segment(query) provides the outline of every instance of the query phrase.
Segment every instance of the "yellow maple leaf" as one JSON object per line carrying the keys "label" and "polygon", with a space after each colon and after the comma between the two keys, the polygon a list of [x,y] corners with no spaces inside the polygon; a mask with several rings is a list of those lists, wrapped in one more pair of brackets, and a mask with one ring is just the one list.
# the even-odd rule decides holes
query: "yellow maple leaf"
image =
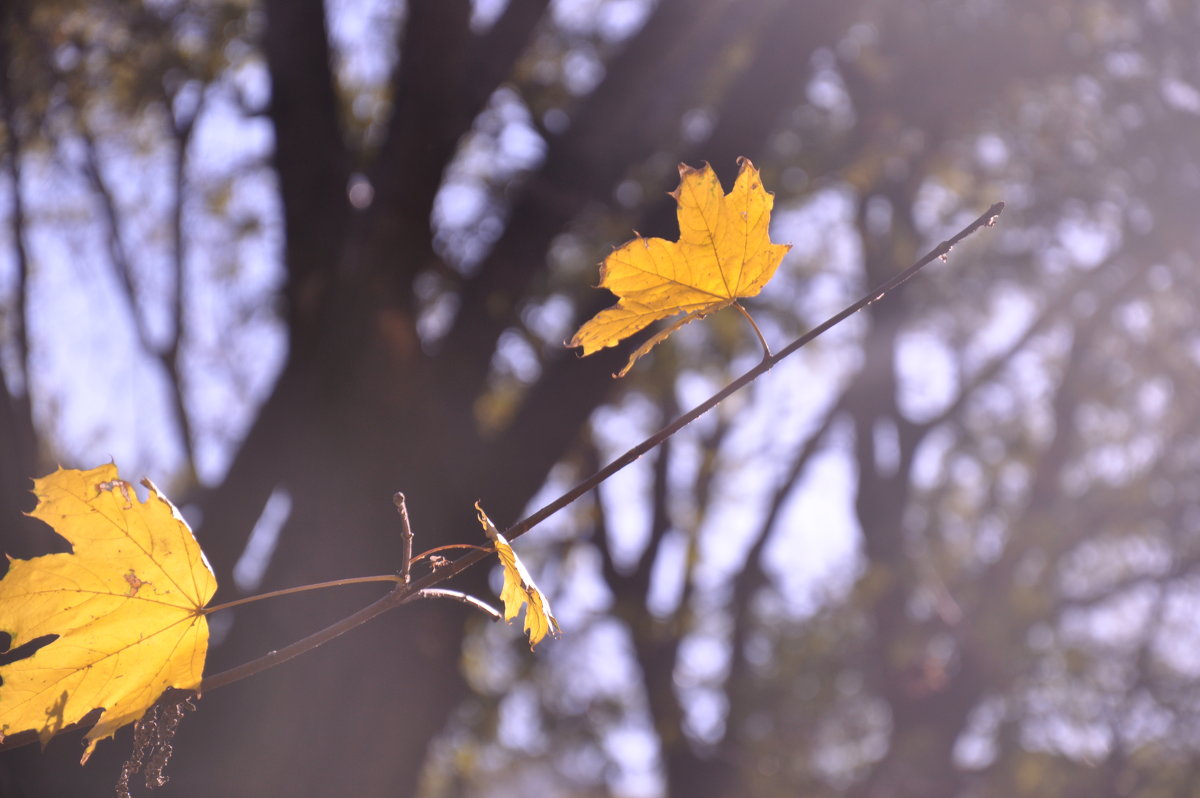
{"label": "yellow maple leaf", "polygon": [[531,650],[548,634],[557,637],[561,631],[546,599],[536,586],[527,570],[511,546],[490,520],[478,502],[476,502],[477,517],[486,534],[492,541],[503,568],[503,588],[500,596],[505,608],[505,621],[511,621],[519,612],[522,605],[526,606],[524,631],[529,635]]}
{"label": "yellow maple leaf", "polygon": [[0,667],[0,736],[36,730],[43,745],[65,726],[77,722],[95,708],[104,710],[88,735],[82,763],[86,762],[98,741],[112,736],[118,729],[139,719],[167,688],[194,689],[200,685],[209,633],[203,608],[216,590],[216,579],[189,528],[176,509],[149,480],[142,480],[151,493],[143,503],[130,484],[120,479],[115,465],[109,464],[87,471],[61,469],[34,482],[39,503],[30,515],[47,523],[73,546],[73,552],[51,554],[24,560],[10,558],[8,572],[0,582],[0,629],[10,634],[13,648],[45,635],[58,636],[31,656]]}
{"label": "yellow maple leaf", "polygon": [[768,229],[774,196],[762,188],[759,172],[747,158],[739,158],[740,171],[732,190],[726,196],[716,175],[707,163],[699,170],[680,164],[681,185],[671,195],[678,203],[679,241],[639,236],[613,251],[602,264],[600,286],[618,295],[619,303],[597,314],[578,330],[567,346],[582,347],[584,356],[619,342],[656,321],[680,313],[685,314],[638,348],[617,376],[624,376],[638,359],[684,324],[736,303],[737,299],[756,295],[771,278],[790,245],[771,244]]}

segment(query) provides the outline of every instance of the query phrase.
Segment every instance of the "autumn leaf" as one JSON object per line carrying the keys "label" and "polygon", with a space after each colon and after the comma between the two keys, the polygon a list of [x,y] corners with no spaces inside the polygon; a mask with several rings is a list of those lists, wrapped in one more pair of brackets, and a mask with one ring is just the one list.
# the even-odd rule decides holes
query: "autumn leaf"
{"label": "autumn leaf", "polygon": [[73,552],[51,554],[26,560],[10,558],[8,572],[0,582],[0,629],[10,635],[12,648],[50,634],[58,637],[28,657],[0,667],[0,736],[35,730],[44,746],[53,735],[98,707],[104,710],[86,738],[85,763],[98,742],[139,719],[167,688],[196,689],[200,684],[208,640],[207,620],[201,610],[216,590],[216,580],[195,538],[175,507],[147,479],[142,482],[150,491],[147,501],[141,501],[130,484],[120,479],[115,465],[109,464],[87,471],[61,469],[34,482],[38,505],[30,515],[47,523],[73,546]]}
{"label": "autumn leaf", "polygon": [[531,650],[548,634],[558,637],[560,629],[547,600],[534,583],[531,577],[511,546],[490,520],[480,505],[476,502],[477,517],[486,534],[492,541],[503,568],[503,588],[500,596],[505,608],[505,621],[511,621],[518,614],[522,605],[526,605],[524,631],[528,634]]}
{"label": "autumn leaf", "polygon": [[635,350],[625,367],[615,376],[624,376],[638,359],[685,324],[733,304],[740,298],[755,296],[771,278],[790,245],[771,244],[768,229],[774,196],[762,188],[759,172],[747,158],[739,158],[740,171],[732,191],[726,195],[709,164],[697,169],[680,164],[681,184],[671,195],[677,200],[680,237],[677,242],[638,236],[612,252],[601,266],[601,286],[618,295],[619,303],[597,314],[578,330],[567,346],[582,347],[584,356],[614,345],[656,321],[677,314],[684,314]]}

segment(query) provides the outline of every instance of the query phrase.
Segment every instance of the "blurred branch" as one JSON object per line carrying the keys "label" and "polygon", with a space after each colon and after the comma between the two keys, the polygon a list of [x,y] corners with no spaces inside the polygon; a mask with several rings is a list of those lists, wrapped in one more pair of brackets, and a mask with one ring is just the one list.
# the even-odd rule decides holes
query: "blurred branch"
{"label": "blurred branch", "polygon": [[1042,311],[1004,350],[994,356],[969,376],[950,403],[939,414],[913,425],[922,432],[927,432],[959,416],[969,401],[975,396],[979,389],[991,383],[1011,362],[1021,352],[1027,347],[1034,336],[1046,329],[1050,323],[1061,318],[1063,303],[1075,295],[1083,281],[1073,282],[1058,292],[1047,302]]}
{"label": "blurred branch", "polygon": [[[673,129],[699,89],[700,78],[712,65],[710,47],[741,26],[744,6],[727,1],[698,7],[683,0],[664,0],[656,5],[642,28],[610,59],[604,81],[575,108],[568,130],[548,142],[545,158],[536,174],[530,175],[512,205],[509,224],[474,274],[464,282],[454,323],[439,346],[454,357],[439,359],[440,391],[470,403],[486,381],[497,338],[512,323],[535,275],[540,275],[551,241],[597,197],[608,197],[630,167],[646,158],[661,141],[674,139]],[[685,86],[681,91],[661,92],[660,85]],[[619,137],[622,147],[610,146]]]}
{"label": "blurred branch", "polygon": [[175,148],[172,161],[171,235],[174,284],[171,299],[172,332],[160,358],[169,376],[170,395],[179,426],[188,472],[188,482],[197,478],[194,432],[184,396],[184,376],[180,367],[179,358],[185,334],[185,295],[187,280],[186,259],[186,239],[183,227],[183,216],[188,164],[188,151],[196,121],[203,109],[206,94],[201,88],[194,108],[180,116],[175,106],[175,97],[169,91],[164,98],[167,110],[171,117]]}
{"label": "blurred branch", "polygon": [[1151,605],[1144,613],[1145,621],[1138,630],[1139,641],[1130,654],[1132,674],[1124,691],[1106,712],[1109,730],[1108,752],[1103,762],[1105,794],[1114,798],[1144,794],[1151,778],[1134,760],[1135,749],[1142,743],[1130,731],[1142,715],[1141,706],[1147,692],[1152,695],[1153,650],[1167,617],[1168,593],[1164,588],[1156,592]]}
{"label": "blurred branch", "polygon": [[[530,43],[530,37],[548,5],[548,0],[518,0],[509,3],[491,29],[478,37],[471,34],[470,25],[471,3],[461,0],[418,0],[410,3],[399,52],[400,58],[393,80],[393,110],[372,175],[377,201],[400,209],[411,218],[426,223],[445,170],[461,139],[497,88],[509,78],[513,64]],[[412,268],[404,264],[401,272],[410,279]]]}
{"label": "blurred branch", "polygon": [[[979,592],[979,605],[967,613],[984,612],[992,605],[987,596],[1010,582],[1021,560],[1031,548],[1043,552],[1048,561],[1042,570],[1044,580],[1051,578],[1055,565],[1064,554],[1092,534],[1093,530],[1081,525],[1059,530],[1057,535],[1046,535],[1047,529],[1056,526],[1050,516],[1061,488],[1061,479],[1071,456],[1082,441],[1074,417],[1084,392],[1081,376],[1093,332],[1107,322],[1111,310],[1119,300],[1126,297],[1129,287],[1144,277],[1144,271],[1123,269],[1124,261],[1112,260],[1103,271],[1091,271],[1090,285],[1099,293],[1095,309],[1085,317],[1077,318],[1070,347],[1065,357],[1051,406],[1052,411],[1051,438],[1038,454],[1031,468],[1029,497],[1010,525],[1013,537],[1002,555],[988,568],[981,581],[990,587]],[[1111,279],[1108,286],[1102,278]]]}
{"label": "blurred branch", "polygon": [[738,736],[737,720],[745,715],[745,704],[736,693],[735,687],[744,683],[750,665],[746,655],[746,642],[752,629],[751,606],[754,597],[768,582],[765,566],[767,548],[779,527],[778,523],[782,510],[835,421],[844,408],[845,393],[841,393],[825,411],[805,441],[796,448],[792,462],[768,501],[767,510],[747,551],[741,569],[733,581],[729,609],[732,627],[729,643],[731,662],[724,680],[723,691],[729,703],[727,733],[722,744],[735,743]]}
{"label": "blurred branch", "polygon": [[[605,582],[614,593],[614,600],[617,599],[616,588],[625,578],[616,564],[612,546],[612,531],[602,497],[601,492],[598,488],[592,497],[595,520],[594,543],[601,562],[601,569]],[[583,460],[586,472],[593,472],[599,468],[602,461],[593,439],[590,435],[585,443]]]}
{"label": "blurred branch", "polygon": [[[21,173],[22,142],[16,119],[16,102],[9,76],[11,55],[8,42],[8,28],[14,21],[8,18],[16,13],[14,9],[6,9],[0,34],[0,102],[7,147],[6,163],[9,178],[11,211],[8,219],[16,270],[16,281],[13,289],[14,309],[12,314],[13,336],[16,347],[17,361],[20,365],[23,389],[19,394],[27,398],[30,391],[28,317],[27,303],[28,295],[29,261],[26,238],[27,221]],[[19,395],[10,382],[6,387],[14,399]]]}
{"label": "blurred branch", "polygon": [[[370,174],[375,197],[368,212],[374,251],[401,253],[405,256],[365,261],[360,267],[377,273],[395,290],[397,307],[407,308],[411,301],[411,279],[434,259],[429,216],[446,167],[455,152],[460,137],[467,131],[478,109],[471,110],[464,100],[467,90],[466,78],[472,40],[469,24],[472,4],[466,0],[410,0],[398,47],[399,59],[394,72],[391,115]],[[492,76],[498,82],[504,76]]]}
{"label": "blurred branch", "polygon": [[[651,588],[653,565],[661,553],[661,544],[671,526],[668,507],[670,447],[667,440],[659,449],[652,480],[651,523],[649,538],[633,570],[622,574],[613,557],[611,542],[614,532],[609,525],[598,491],[596,496],[597,516],[596,546],[601,557],[603,573],[614,598],[617,616],[623,620],[629,632],[635,660],[641,672],[650,719],[660,738],[668,774],[675,774],[682,768],[698,768],[704,763],[690,748],[684,728],[684,710],[675,683],[681,644],[686,637],[686,619],[692,611],[688,594],[694,579],[695,560],[691,558],[685,563],[684,594],[673,612],[665,618],[657,618],[649,610],[648,601]],[[673,401],[666,398],[664,406],[669,418]],[[590,445],[590,459],[596,460],[595,447]]]}
{"label": "blurred branch", "polygon": [[233,589],[232,569],[242,553],[255,523],[275,488],[286,481],[286,466],[290,463],[288,446],[297,429],[301,428],[300,409],[311,390],[311,378],[303,367],[289,360],[238,447],[219,485],[199,489],[189,500],[198,504],[203,521],[197,532],[224,592]]}
{"label": "blurred branch", "polygon": [[[1086,593],[1071,595],[1059,594],[1052,607],[1052,615],[1061,617],[1065,611],[1094,609],[1105,602],[1124,593],[1142,588],[1155,587],[1155,605],[1162,605],[1169,593],[1169,588],[1173,583],[1190,581],[1200,574],[1200,547],[1189,552],[1187,526],[1190,509],[1184,501],[1173,506],[1169,515],[1161,519],[1164,541],[1169,550],[1171,559],[1167,568],[1159,570],[1151,568],[1096,585]],[[1106,502],[1094,502],[1085,497],[1079,504],[1087,510],[1076,526],[1088,533],[1078,536],[1077,542],[1096,540],[1107,529],[1119,530],[1123,534],[1128,534],[1126,530],[1145,520],[1145,506],[1132,503],[1134,498],[1117,496]],[[1158,621],[1163,612],[1155,612],[1150,614]]]}
{"label": "blurred branch", "polygon": [[[700,105],[715,112],[716,123],[710,134],[699,141],[681,142],[687,155],[680,160],[698,159],[717,164],[731,164],[738,156],[749,156],[768,147],[768,133],[779,129],[781,117],[805,99],[813,66],[813,56],[831,41],[839,40],[862,6],[861,0],[809,0],[803,3],[777,0],[772,3],[755,4],[751,11],[744,2],[735,4],[740,30],[748,44],[747,61],[730,76],[719,97],[709,93]],[[809,172],[814,178],[835,173],[837,166],[831,161],[822,162]]]}
{"label": "blurred branch", "polygon": [[[658,558],[663,540],[673,526],[669,504],[670,489],[669,480],[669,470],[673,449],[672,442],[668,439],[658,450],[653,468],[650,502],[651,520],[648,540],[629,578],[630,586],[644,598],[648,597],[654,563]],[[678,411],[672,392],[667,389],[660,404],[661,416],[666,419],[673,418]]]}
{"label": "blurred branch", "polygon": [[[615,597],[631,609],[625,621],[632,623],[644,611],[650,588],[653,565],[660,553],[661,544],[671,526],[667,502],[669,491],[668,477],[670,456],[670,441],[666,441],[659,449],[652,467],[650,504],[651,520],[648,538],[632,568],[622,569],[616,562],[612,546],[613,533],[604,503],[598,490],[594,498],[597,528],[594,541],[600,557],[605,580]],[[585,468],[592,470],[599,467],[600,455],[593,439],[589,437],[585,447]],[[665,417],[670,418],[674,415],[670,409],[672,402],[665,400],[664,405]]]}
{"label": "blurred branch", "polygon": [[[24,24],[23,9],[14,4],[2,4],[0,8],[0,119],[3,123],[6,147],[5,161],[10,192],[10,207],[8,221],[16,278],[13,285],[12,332],[17,366],[20,370],[19,389],[17,377],[7,376],[0,362],[0,440],[4,441],[5,455],[0,461],[0,508],[5,519],[12,519],[13,530],[23,532],[35,524],[22,514],[28,509],[27,479],[38,469],[38,442],[32,414],[32,390],[28,308],[30,265],[27,243],[28,219],[22,182],[22,136],[17,119],[18,101],[11,82],[13,56],[9,37],[12,30]],[[17,554],[14,536],[9,538],[10,554]]]}
{"label": "blurred branch", "polygon": [[290,340],[294,351],[308,351],[320,337],[319,326],[334,285],[334,276],[344,241],[349,211],[347,188],[350,170],[349,158],[339,123],[339,103],[332,72],[324,0],[263,0],[267,19],[262,42],[271,79],[270,117],[274,128],[275,145],[274,160],[283,208],[286,246],[287,286]]}
{"label": "blurred branch", "polygon": [[[651,527],[649,537],[633,569],[626,573],[615,562],[611,542],[615,532],[611,527],[598,490],[595,495],[596,519],[595,545],[601,559],[602,572],[614,599],[615,613],[624,623],[629,633],[635,660],[642,674],[645,694],[652,723],[659,731],[668,768],[682,757],[695,764],[700,764],[688,748],[683,727],[684,711],[674,684],[680,647],[685,635],[684,622],[691,609],[686,593],[693,580],[694,558],[688,558],[683,576],[685,595],[667,618],[656,618],[649,610],[648,601],[651,588],[653,565],[661,553],[661,544],[671,526],[668,507],[670,446],[661,446],[653,468],[651,506]],[[587,445],[587,461],[594,468],[599,463],[599,453],[590,439]],[[664,409],[670,417],[674,399],[664,399]]]}
{"label": "blurred branch", "polygon": [[[1027,554],[1030,546],[1045,551],[1048,561],[1042,570],[1044,580],[1049,579],[1060,557],[1077,543],[1092,533],[1087,529],[1061,530],[1057,536],[1047,537],[1047,529],[1053,527],[1053,521],[1047,517],[1054,505],[1054,499],[1061,487],[1061,478],[1074,444],[1078,443],[1078,431],[1073,419],[1079,392],[1078,375],[1082,366],[1085,346],[1085,326],[1076,329],[1071,345],[1066,355],[1052,404],[1053,434],[1045,447],[1039,452],[1031,469],[1029,497],[1020,515],[1012,525],[1015,539],[1027,544],[1023,546],[1010,543],[1005,552],[985,574],[982,581],[997,588],[1002,584],[1008,584],[1021,558]],[[976,611],[983,612],[991,605],[990,589],[979,592],[979,606],[967,612],[973,617]]]}
{"label": "blurred branch", "polygon": [[[919,430],[927,431],[938,426],[959,415],[979,389],[993,382],[1014,357],[1024,350],[1035,336],[1044,331],[1054,322],[1071,316],[1063,313],[1084,289],[1098,286],[1096,275],[1107,272],[1125,271],[1113,261],[1094,269],[1077,274],[1048,298],[1038,316],[1003,350],[970,375],[950,404],[934,417],[915,424]],[[1124,279],[1116,286],[1105,291],[1106,295],[1114,299],[1122,295],[1140,276],[1138,272],[1127,272]]]}
{"label": "blurred branch", "polygon": [[133,275],[133,270],[123,236],[116,199],[103,175],[95,138],[83,117],[83,108],[74,107],[77,129],[84,146],[85,159],[83,165],[83,172],[98,199],[104,220],[109,255],[128,306],[134,330],[143,349],[148,354],[157,354],[142,314]]}
{"label": "blurred branch", "polygon": [[491,31],[479,38],[470,31],[471,4],[462,0],[419,0],[410,4],[398,47],[400,57],[392,77],[392,105],[390,117],[369,175],[375,198],[364,216],[363,232],[369,241],[366,250],[387,256],[362,259],[352,268],[374,272],[380,285],[388,287],[384,298],[373,288],[375,303],[382,301],[401,312],[389,318],[406,323],[411,339],[416,339],[417,304],[412,283],[414,276],[428,269],[449,271],[432,246],[431,212],[446,171],[464,136],[497,87],[508,78],[514,61],[529,43],[529,37],[547,4],[546,0],[524,0],[509,3]]}
{"label": "blurred branch", "polygon": [[508,78],[519,57],[531,42],[533,34],[549,5],[549,0],[512,0],[488,31],[477,37],[471,51],[465,86],[470,93],[467,100],[468,116],[474,117],[484,105],[500,83]]}
{"label": "blurred branch", "polygon": [[288,345],[288,360],[238,448],[220,485],[199,490],[191,499],[198,503],[204,521],[198,532],[225,592],[233,588],[230,574],[260,513],[275,487],[287,479],[280,466],[289,463],[289,445],[303,424],[304,409],[315,389],[313,351],[327,331],[322,329],[336,285],[334,275],[341,260],[349,211],[347,193],[349,158],[339,125],[339,105],[332,71],[323,0],[264,0],[266,20],[262,42],[272,86],[269,113],[275,135],[273,161],[284,218]]}
{"label": "blurred branch", "polygon": [[134,267],[122,232],[121,213],[115,196],[103,172],[95,136],[84,117],[84,108],[75,108],[76,126],[84,146],[83,171],[99,202],[107,232],[109,256],[125,298],[134,330],[143,351],[159,362],[166,374],[171,403],[178,425],[189,477],[196,474],[193,431],[184,396],[183,380],[178,361],[183,329],[184,262],[182,220],[182,183],[185,178],[187,138],[191,130],[190,124],[183,133],[177,130],[177,151],[174,158],[175,193],[171,210],[172,263],[176,274],[171,303],[173,330],[165,346],[155,345],[143,312],[134,274]]}
{"label": "blurred branch", "polygon": [[1167,574],[1149,573],[1133,574],[1118,580],[1107,582],[1101,587],[1084,595],[1066,597],[1054,602],[1053,607],[1056,614],[1073,610],[1094,610],[1105,603],[1131,591],[1151,587],[1158,588],[1161,594],[1171,582],[1177,580],[1189,580],[1195,577],[1200,570],[1200,557],[1190,557],[1185,561],[1181,561],[1178,566],[1173,566]]}
{"label": "blurred branch", "polygon": [[699,444],[701,459],[689,504],[695,509],[695,516],[687,530],[681,593],[673,615],[673,625],[680,630],[687,629],[698,610],[692,603],[697,590],[697,574],[700,561],[700,540],[704,518],[706,518],[716,495],[713,489],[719,471],[713,466],[720,456],[721,445],[732,431],[733,427],[728,415],[717,413],[711,432],[701,437]]}
{"label": "blurred branch", "polygon": [[[950,670],[929,653],[931,630],[908,610],[921,585],[919,568],[906,544],[905,516],[912,504],[912,470],[916,452],[925,432],[905,419],[898,406],[897,342],[903,325],[912,317],[902,300],[881,306],[871,317],[871,324],[862,346],[864,358],[845,395],[845,405],[854,425],[853,454],[858,473],[854,501],[867,566],[856,588],[872,631],[862,651],[861,667],[874,693],[886,703],[891,725],[885,754],[869,766],[850,796],[875,796],[894,789],[897,795],[923,794],[931,798],[947,798],[957,792],[957,776],[952,757],[953,743],[964,727],[984,687],[965,647],[955,641],[958,667]],[[918,187],[908,174],[893,178],[883,173],[866,189],[860,190],[856,210],[856,226],[863,249],[863,269],[870,282],[894,271],[896,260],[906,258],[918,239],[912,211]],[[891,222],[884,230],[871,223],[869,203],[878,196],[891,208]],[[894,455],[878,438],[889,426],[896,437]],[[913,740],[923,740],[918,750],[909,749]]]}

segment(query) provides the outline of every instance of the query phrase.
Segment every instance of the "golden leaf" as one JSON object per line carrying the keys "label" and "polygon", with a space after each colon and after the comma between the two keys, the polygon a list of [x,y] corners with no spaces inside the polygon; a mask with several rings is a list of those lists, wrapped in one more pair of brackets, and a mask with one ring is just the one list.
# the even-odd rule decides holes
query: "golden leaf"
{"label": "golden leaf", "polygon": [[203,609],[216,590],[216,580],[195,538],[175,507],[147,480],[142,481],[151,493],[143,503],[130,484],[120,479],[115,465],[109,464],[87,471],[61,469],[34,482],[39,503],[30,515],[47,523],[73,546],[73,552],[50,554],[26,560],[10,558],[8,572],[0,582],[0,629],[10,634],[12,648],[49,634],[57,637],[28,657],[0,667],[0,736],[35,730],[44,746],[54,734],[98,708],[105,710],[89,733],[82,762],[86,762],[98,742],[140,718],[167,688],[194,689],[200,685],[207,649],[208,629]]}
{"label": "golden leaf", "polygon": [[679,241],[639,236],[613,251],[601,266],[601,286],[618,295],[619,303],[598,313],[578,330],[567,346],[582,347],[584,356],[619,342],[656,321],[680,313],[685,314],[637,349],[617,376],[624,376],[638,359],[684,324],[733,304],[738,298],[755,296],[771,278],[790,246],[771,243],[768,229],[774,196],[762,188],[759,172],[747,158],[739,158],[740,171],[732,191],[726,196],[710,165],[696,169],[680,164],[681,184],[671,195],[678,202]]}
{"label": "golden leaf", "polygon": [[557,637],[561,631],[546,599],[536,586],[527,570],[511,546],[490,520],[478,502],[476,502],[477,517],[486,534],[492,541],[503,568],[503,586],[500,598],[504,604],[506,621],[511,621],[519,612],[522,605],[526,606],[524,631],[529,635],[531,650],[548,634]]}

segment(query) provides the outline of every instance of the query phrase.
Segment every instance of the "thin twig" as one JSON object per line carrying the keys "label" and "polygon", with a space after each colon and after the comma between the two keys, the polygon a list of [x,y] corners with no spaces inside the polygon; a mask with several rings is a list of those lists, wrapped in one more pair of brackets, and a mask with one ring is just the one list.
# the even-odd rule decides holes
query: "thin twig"
{"label": "thin twig", "polygon": [[[798,338],[778,353],[764,360],[704,402],[678,418],[546,506],[505,530],[504,535],[510,542],[574,501],[714,407],[730,395],[752,382],[779,362],[853,314],[882,299],[934,260],[947,256],[953,247],[982,227],[991,226],[1004,208],[1004,202],[998,202],[951,238],[942,242],[911,266],[864,297]],[[474,550],[438,569],[405,584],[397,577],[391,577],[398,583],[386,596],[328,627],[284,648],[204,680],[201,686],[203,692],[227,685],[260,672],[308,651],[394,608],[420,597],[421,592],[447,580],[484,560],[494,552],[490,549],[460,544],[430,550],[413,559],[420,559],[445,548],[470,548]]]}
{"label": "thin twig", "polygon": [[198,690],[202,694],[236,682],[278,665],[315,648],[402,604],[416,593],[409,594],[405,587],[399,584],[392,591],[364,608],[317,632],[280,649],[271,651],[259,658],[204,679]]}
{"label": "thin twig", "polygon": [[404,577],[393,574],[385,575],[347,578],[293,587],[250,596],[213,606],[203,608],[200,613],[206,615],[219,611],[271,598],[330,588],[356,584],[385,582],[400,583],[407,581]]}
{"label": "thin twig", "polygon": [[[950,239],[943,241],[915,263],[862,298],[799,337],[778,353],[766,358],[710,398],[664,427],[596,473],[539,510],[505,530],[504,535],[511,542],[616,473],[717,405],[726,398],[752,382],[779,362],[852,315],[878,301],[907,281],[933,260],[946,257],[955,245],[982,227],[991,226],[1004,208],[1004,202],[998,202]],[[457,574],[460,570],[455,561],[450,567]]]}
{"label": "thin twig", "polygon": [[406,506],[406,496],[401,492],[396,492],[393,496],[393,501],[400,517],[401,524],[402,556],[401,576],[404,584],[408,584],[411,580],[411,572],[413,541],[414,536],[412,532]]}
{"label": "thin twig", "polygon": [[[592,489],[713,407],[763,374],[777,363],[851,315],[881,299],[935,259],[945,257],[955,245],[982,227],[991,226],[1005,207],[1000,201],[951,238],[941,243],[914,264],[861,299],[798,338],[778,353],[762,361],[712,397],[678,418],[546,506],[510,527],[504,534],[507,539],[513,540]],[[421,597],[424,592],[477,564],[493,553],[492,549],[460,544],[436,548],[418,555],[414,561],[448,548],[471,548],[471,552],[417,579],[405,583],[400,575],[359,578],[277,591],[210,608],[203,612],[209,613],[241,603],[292,593],[359,582],[390,581],[397,584],[385,596],[328,627],[280,649],[271,651],[261,657],[204,679],[197,692],[208,692],[257,674],[311,650],[390,610]],[[34,742],[37,736],[13,735],[0,744],[0,751]],[[65,731],[86,725],[82,721],[61,729]]]}
{"label": "thin twig", "polygon": [[411,563],[415,563],[442,551],[457,549],[470,549],[485,555],[493,553],[495,550],[489,547],[480,546],[472,544],[447,544],[422,552],[411,559]]}
{"label": "thin twig", "polygon": [[455,590],[431,588],[419,591],[418,598],[441,598],[448,599],[463,603],[478,609],[488,615],[495,621],[503,620],[502,614],[489,604],[471,595]]}

